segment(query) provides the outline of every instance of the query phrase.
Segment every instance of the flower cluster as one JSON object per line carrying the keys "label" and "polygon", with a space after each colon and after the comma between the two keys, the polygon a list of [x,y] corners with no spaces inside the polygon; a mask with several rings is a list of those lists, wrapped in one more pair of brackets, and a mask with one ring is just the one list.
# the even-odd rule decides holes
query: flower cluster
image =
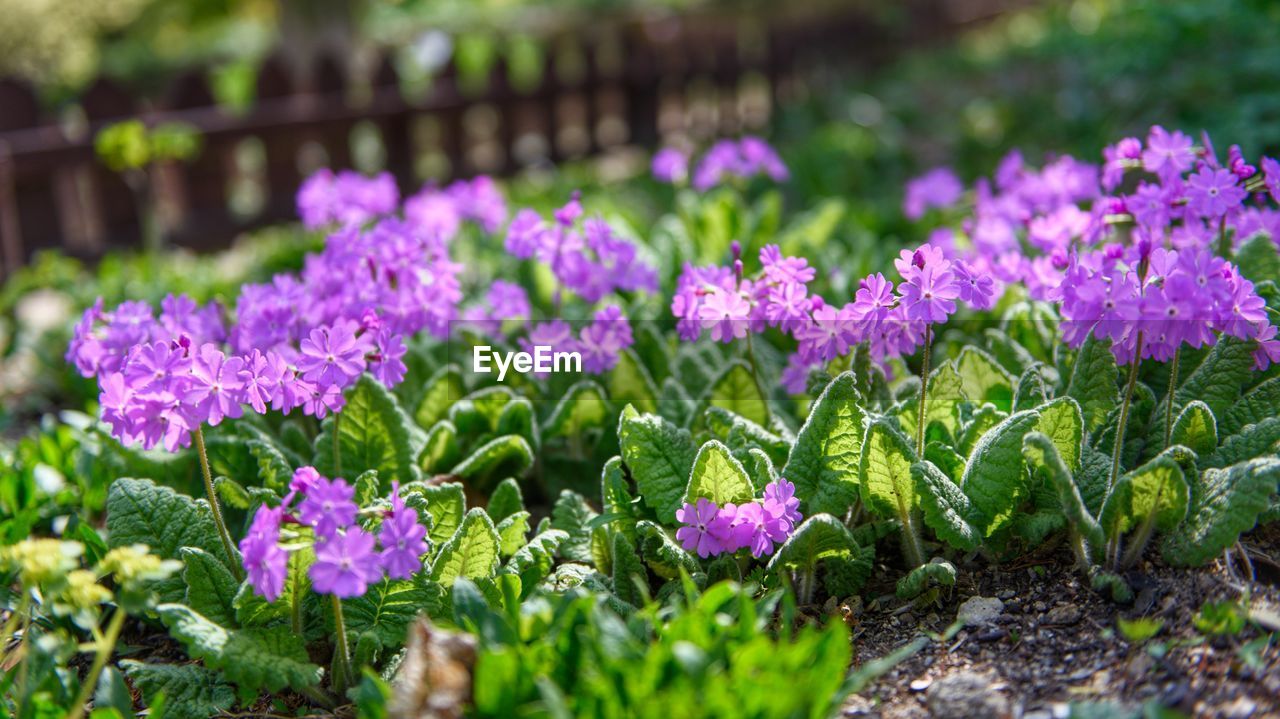
{"label": "flower cluster", "polygon": [[909,181],[906,185],[903,206],[904,215],[909,219],[914,220],[921,218],[929,208],[946,208],[955,204],[963,195],[964,187],[960,180],[949,168],[939,167]]}
{"label": "flower cluster", "polygon": [[457,180],[443,189],[428,185],[417,194],[410,197],[404,202],[404,215],[407,222],[419,232],[447,243],[457,235],[464,221],[476,222],[485,232],[497,232],[506,221],[508,212],[505,199],[493,179],[486,176],[480,176],[469,180]]}
{"label": "flower cluster", "polygon": [[1011,284],[1022,285],[1032,299],[1059,304],[1067,343],[1076,347],[1090,335],[1109,341],[1117,360],[1126,364],[1135,358],[1167,361],[1184,345],[1196,348],[1214,344],[1222,334],[1259,343],[1254,357],[1260,370],[1280,358],[1280,341],[1253,284],[1221,255],[1258,234],[1280,239],[1280,214],[1271,203],[1280,200],[1280,164],[1269,158],[1260,159],[1261,170],[1246,161],[1237,145],[1230,147],[1226,164],[1220,162],[1206,136],[1197,144],[1189,135],[1155,126],[1145,139],[1125,138],[1104,150],[1101,169],[1064,156],[1037,170],[1026,165],[1020,155],[1012,152],[1001,164],[993,180],[980,180],[974,188],[974,208],[958,236],[966,246],[950,250],[964,257],[981,276],[993,278],[998,291]]}
{"label": "flower cluster", "polygon": [[371,178],[354,171],[346,170],[336,174],[326,168],[316,172],[307,179],[298,190],[296,201],[300,217],[306,228],[315,229],[333,225],[348,226],[357,226],[394,211],[399,200],[399,192],[393,177],[385,172]]}
{"label": "flower cluster", "polygon": [[[734,180],[747,180],[759,175],[767,176],[775,182],[785,182],[789,177],[789,171],[775,150],[761,138],[747,135],[739,140],[724,139],[717,142],[703,155],[693,174],[692,187],[699,191],[707,191],[718,185]],[[660,182],[671,184],[682,184],[688,178],[690,158],[687,154],[677,148],[664,148],[654,155],[651,167],[653,177]]]}
{"label": "flower cluster", "polygon": [[505,249],[520,260],[532,258],[548,266],[561,285],[589,303],[597,302],[608,294],[621,291],[634,292],[640,291],[653,292],[657,290],[657,276],[654,268],[640,259],[635,245],[617,235],[611,226],[599,216],[580,222],[584,214],[579,193],[575,192],[569,202],[555,212],[549,222],[532,209],[526,208],[517,213],[508,230],[505,242]]}
{"label": "flower cluster", "polygon": [[407,579],[422,569],[422,558],[427,552],[426,527],[421,524],[416,510],[406,506],[400,496],[398,483],[393,483],[389,509],[380,512],[381,521],[375,535],[356,522],[361,510],[354,501],[355,490],[341,478],[329,479],[322,476],[312,467],[302,467],[295,472],[288,494],[278,507],[259,506],[251,526],[239,545],[248,578],[256,593],[272,603],[282,595],[288,570],[288,552],[282,544],[282,525],[288,523],[310,528],[314,536],[315,559],[308,570],[312,588],[319,593],[345,598],[362,596],[370,586],[384,578]]}
{"label": "flower cluster", "polygon": [[794,496],[794,484],[784,479],[780,479],[766,485],[762,500],[742,504],[726,503],[722,508],[708,498],[698,498],[696,504],[686,503],[677,513],[677,519],[683,525],[677,532],[677,539],[685,549],[703,558],[714,555],[734,553],[741,549],[749,549],[753,557],[759,558],[773,553],[775,543],[780,544],[786,541],[802,518],[799,508],[799,499]]}
{"label": "flower cluster", "polygon": [[810,369],[847,355],[858,343],[868,342],[873,357],[881,362],[910,353],[923,344],[929,325],[943,322],[958,309],[957,300],[981,311],[994,305],[994,282],[960,259],[948,256],[944,250],[928,243],[915,250],[903,250],[895,263],[902,280],[897,287],[878,272],[861,280],[854,301],[839,307],[808,291],[816,271],[802,258],[784,256],[776,245],[765,246],[758,255],[762,270],[754,277],[743,277],[743,266],[735,242],[733,267],[684,267],[671,306],[681,338],[692,342],[708,329],[713,340],[726,342],[777,327],[797,340],[797,351],[791,356],[781,381],[790,392],[802,392]]}

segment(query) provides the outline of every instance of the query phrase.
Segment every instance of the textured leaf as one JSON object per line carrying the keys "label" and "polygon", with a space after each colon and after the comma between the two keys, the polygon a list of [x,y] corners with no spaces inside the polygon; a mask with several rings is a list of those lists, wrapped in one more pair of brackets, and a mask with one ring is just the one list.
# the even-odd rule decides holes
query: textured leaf
{"label": "textured leaf", "polygon": [[321,668],[310,663],[302,638],[296,635],[286,626],[279,626],[231,631],[216,624],[183,605],[161,604],[156,609],[173,637],[183,643],[191,657],[202,660],[209,669],[221,670],[226,678],[244,690],[255,693],[261,690],[277,692],[287,687],[298,691],[317,684],[321,676]]}
{"label": "textured leaf", "polygon": [[1226,438],[1236,434],[1249,425],[1257,423],[1280,415],[1280,377],[1274,377],[1263,382],[1246,393],[1224,413],[1216,415],[1219,437]]}
{"label": "textured leaf", "polygon": [[728,447],[714,439],[703,445],[696,456],[685,495],[684,502],[695,503],[698,498],[706,497],[722,507],[729,502],[737,504],[750,502],[754,497],[754,489],[750,479],[742,465],[731,454]]}
{"label": "textured leaf", "polygon": [[591,537],[590,523],[597,515],[583,496],[570,490],[563,490],[552,510],[551,527],[566,532],[567,538],[560,546],[562,556],[570,560],[586,563],[593,561],[590,547]]}
{"label": "textured leaf", "polygon": [[1210,561],[1236,542],[1239,536],[1255,526],[1260,515],[1267,510],[1280,485],[1280,460],[1268,457],[1250,460],[1222,469],[1212,468],[1204,471],[1193,486],[1190,508],[1186,523],[1176,532],[1169,535],[1162,552],[1165,560],[1177,566],[1198,566]]}
{"label": "textured leaf", "polygon": [[1208,456],[1216,450],[1218,443],[1217,430],[1215,418],[1207,405],[1197,400],[1187,404],[1173,426],[1170,440],[1170,444],[1186,446],[1201,456]]}
{"label": "textured leaf", "polygon": [[418,464],[424,473],[436,473],[445,471],[456,464],[461,459],[461,449],[458,442],[457,429],[452,423],[445,419],[435,424],[428,433],[422,450],[418,457]]}
{"label": "textured leaf", "polygon": [[1159,456],[1140,467],[1120,477],[1104,503],[1098,522],[1110,539],[1120,536],[1152,517],[1156,528],[1162,531],[1170,531],[1186,517],[1188,504],[1188,487],[1181,469],[1176,462],[1166,456]]}
{"label": "textured leaf", "polygon": [[1260,233],[1244,241],[1236,252],[1234,262],[1244,276],[1255,284],[1267,281],[1280,282],[1280,255],[1277,251],[1274,238],[1264,233]]}
{"label": "textured leaf", "polygon": [[495,430],[498,435],[513,435],[522,437],[535,450],[541,446],[541,434],[534,415],[533,403],[525,397],[518,397],[504,407],[497,421]]}
{"label": "textured leaf", "polygon": [[1068,470],[1073,471],[1078,467],[1083,450],[1084,420],[1081,408],[1072,397],[1061,397],[1037,408],[1040,417],[1034,430],[1047,436],[1055,445],[1059,455]]}
{"label": "textured leaf", "polygon": [[613,534],[612,554],[614,558],[612,570],[612,582],[615,594],[622,600],[636,607],[643,607],[646,603],[645,588],[647,588],[647,572],[637,553],[635,545],[621,531]]}
{"label": "textured leaf", "polygon": [[816,514],[805,519],[786,542],[775,551],[766,568],[767,573],[775,574],[785,569],[810,573],[816,570],[819,562],[828,559],[856,560],[861,557],[860,548],[847,528],[835,517],[825,514]]}
{"label": "textured leaf", "polygon": [[967,457],[971,454],[979,439],[988,431],[1006,418],[1009,414],[998,409],[992,404],[985,404],[977,409],[973,414],[972,419],[964,425],[957,449],[962,456]]}
{"label": "textured leaf", "polygon": [[603,513],[617,518],[612,525],[618,531],[623,531],[634,539],[635,525],[643,516],[641,509],[633,495],[629,484],[622,470],[621,457],[614,457],[607,461],[602,470],[601,488],[602,506]]}
{"label": "textured leaf", "polygon": [[908,440],[890,425],[887,420],[877,420],[868,427],[861,455],[860,475],[862,479],[861,488],[863,503],[882,516],[896,518],[906,524],[917,504],[915,486],[910,469],[918,460]]}
{"label": "textured leaf", "polygon": [[1254,363],[1253,356],[1254,343],[1240,340],[1224,335],[1205,357],[1198,367],[1187,376],[1175,393],[1175,408],[1185,407],[1190,401],[1197,400],[1204,402],[1215,416],[1225,414],[1240,397],[1244,385],[1252,375]]}
{"label": "textured leaf", "polygon": [[930,441],[926,445],[923,459],[927,459],[948,478],[958,485],[966,466],[966,460],[948,445],[937,441]]}
{"label": "textured leaf", "polygon": [[750,369],[742,361],[736,361],[729,364],[726,368],[712,384],[704,399],[713,407],[719,407],[729,411],[761,426],[768,426],[770,415],[765,397]]}
{"label": "textured leaf", "polygon": [[[932,422],[939,422],[953,437],[959,432],[959,404],[967,400],[963,387],[964,381],[957,372],[953,362],[947,362],[934,369],[930,376],[925,407],[925,421],[926,429]],[[903,427],[908,433],[915,435],[918,406],[914,401],[909,403]]]}
{"label": "textured leaf", "polygon": [[434,547],[438,547],[450,539],[461,524],[466,510],[466,501],[463,485],[456,483],[445,483],[436,485],[414,485],[411,489],[418,491],[425,497],[427,513],[431,516],[432,524],[428,535]]}
{"label": "textured leaf", "polygon": [[490,496],[487,508],[487,512],[495,522],[500,522],[510,516],[525,509],[521,490],[519,484],[515,479],[507,478],[501,482]]}
{"label": "textured leaf", "polygon": [[916,487],[924,523],[933,530],[939,539],[962,551],[971,551],[982,544],[982,533],[968,521],[973,511],[968,498],[958,486],[941,472],[932,462],[922,461],[911,466],[911,475]]}
{"label": "textured leaf", "polygon": [[380,647],[386,649],[396,649],[404,644],[408,626],[419,615],[439,606],[443,590],[438,586],[419,578],[412,580],[395,580],[385,579],[370,586],[366,594],[360,597],[343,600],[343,616],[351,636],[369,635],[375,639]]}
{"label": "textured leaf", "polygon": [[461,370],[455,365],[449,365],[438,370],[426,381],[425,390],[414,411],[414,421],[423,429],[430,429],[438,422],[446,417],[451,405],[464,397],[465,391]]}
{"label": "textured leaf", "polygon": [[1105,544],[1105,537],[1101,528],[1087,507],[1075,482],[1059,452],[1057,444],[1047,436],[1039,432],[1031,432],[1024,437],[1022,450],[1027,466],[1041,477],[1057,495],[1058,501],[1066,520],[1086,543],[1086,548],[1091,554],[1102,550]]}
{"label": "textured leaf", "polygon": [[544,433],[545,437],[576,437],[593,428],[603,427],[607,422],[610,415],[608,402],[600,385],[593,381],[587,380],[573,384],[557,404],[546,424]]}
{"label": "textured leaf", "polygon": [[861,399],[854,386],[855,379],[852,373],[845,372],[832,381],[814,403],[808,418],[798,434],[783,471],[783,476],[796,485],[796,494],[803,502],[807,513],[828,512],[842,516],[857,498],[865,415],[860,406]]}
{"label": "textured leaf", "polygon": [[534,536],[531,541],[517,551],[508,562],[504,569],[520,577],[522,598],[529,595],[551,572],[555,565],[555,553],[562,542],[568,537],[562,530],[549,529]]}
{"label": "textured leaf", "polygon": [[983,333],[989,352],[993,358],[997,360],[1002,368],[1014,376],[1022,375],[1025,371],[1036,363],[1034,356],[1024,347],[1002,330],[995,328],[986,328]]}
{"label": "textured leaf", "polygon": [[1280,444],[1280,417],[1273,417],[1247,426],[1238,433],[1227,438],[1218,449],[1199,463],[1202,468],[1221,468],[1262,456],[1275,455]]}
{"label": "textured leaf", "polygon": [[[395,481],[405,484],[419,478],[420,472],[416,460],[425,443],[426,437],[410,420],[391,393],[380,382],[364,374],[346,394],[346,403],[340,414],[330,416],[323,421],[321,433],[316,438],[313,465],[325,476],[355,476],[369,469],[376,469],[383,483]],[[336,422],[341,471],[334,468],[333,436]]]}
{"label": "textured leaf", "polygon": [[239,589],[239,584],[226,566],[210,553],[196,547],[184,547],[178,552],[184,564],[182,577],[186,585],[186,603],[193,609],[216,623],[230,627],[236,627],[234,599]]}
{"label": "textured leaf", "polygon": [[1015,508],[1027,498],[1030,490],[1024,477],[1022,453],[1022,442],[1025,434],[1035,428],[1039,415],[1033,411],[1024,411],[1012,415],[983,436],[974,450],[961,482],[962,489],[969,498],[974,510],[971,521],[989,537],[1008,525],[1012,519]]}
{"label": "textured leaf", "polygon": [[289,552],[286,567],[287,572],[282,595],[273,602],[268,602],[256,593],[247,579],[239,586],[233,601],[236,623],[242,627],[262,627],[289,622],[291,615],[292,599],[296,588],[305,592],[310,586],[310,580],[306,573],[314,559],[314,553],[310,547]]}
{"label": "textured leaf", "polygon": [[475,480],[500,476],[523,476],[534,463],[534,453],[526,439],[519,435],[505,435],[493,439],[478,448],[469,456],[453,468],[449,473],[463,478]]}
{"label": "textured leaf", "polygon": [[753,448],[748,451],[744,466],[751,480],[752,485],[757,493],[761,493],[768,484],[777,480],[779,476],[771,459],[765,452],[757,448]]}
{"label": "textured leaf", "polygon": [[496,527],[500,540],[500,552],[503,557],[509,557],[526,543],[530,527],[529,521],[530,513],[522,510],[504,518]]}
{"label": "textured leaf", "polygon": [[912,599],[923,593],[932,586],[955,586],[957,573],[954,565],[946,561],[936,561],[919,566],[900,579],[896,586],[896,597],[905,600]]}
{"label": "textured leaf", "polygon": [[875,554],[875,546],[860,547],[851,557],[828,556],[824,560],[824,585],[830,597],[849,597],[857,595],[872,573]]}
{"label": "textured leaf", "polygon": [[164,694],[165,715],[176,717],[209,717],[217,715],[231,707],[235,700],[235,693],[232,687],[222,681],[218,673],[196,664],[155,664],[126,659],[120,661],[121,668],[141,693],[147,706],[153,706],[158,696]]}
{"label": "textured leaf", "polygon": [[1045,377],[1046,366],[1040,363],[1035,363],[1027,368],[1020,376],[1015,389],[1013,405],[1013,412],[1036,408],[1049,400],[1051,396],[1050,389],[1051,385]]}
{"label": "textured leaf", "polygon": [[1119,403],[1118,370],[1108,342],[1097,340],[1091,333],[1077,352],[1065,394],[1076,400],[1083,413],[1086,428],[1091,432],[1097,431],[1105,422],[1110,411]]}
{"label": "textured leaf", "polygon": [[458,577],[466,577],[473,580],[492,577],[498,566],[499,558],[499,538],[492,521],[483,510],[476,508],[468,512],[454,535],[441,548],[431,566],[430,579],[445,588],[450,588]]}
{"label": "textured leaf", "polygon": [[994,357],[972,346],[966,346],[955,361],[955,367],[961,381],[961,390],[967,399],[977,404],[992,403],[1001,411],[1008,412],[1012,409],[1014,377],[998,363]]}
{"label": "textured leaf", "polygon": [[640,539],[639,543],[645,562],[657,575],[666,579],[673,579],[679,576],[679,569],[683,568],[689,574],[699,571],[699,565],[694,556],[682,548],[664,528],[647,520],[643,520],[637,524],[636,530]]}
{"label": "textured leaf", "polygon": [[[107,500],[107,535],[109,548],[139,544],[147,545],[153,554],[166,559],[181,559],[180,550],[184,547],[196,547],[216,557],[229,569],[232,562],[240,562],[238,556],[228,561],[212,518],[212,513],[206,501],[191,498],[146,479],[120,478],[111,484]],[[179,575],[153,583],[161,602],[179,602],[185,599],[185,584]]]}
{"label": "textured leaf", "polygon": [[631,348],[627,348],[620,353],[618,363],[609,374],[607,388],[610,399],[616,402],[631,404],[643,413],[652,413],[657,411],[657,386],[652,377]]}
{"label": "textured leaf", "polygon": [[775,464],[785,464],[792,442],[747,419],[722,408],[712,406],[705,411],[705,422],[707,428],[713,436],[728,445],[738,459],[744,462],[747,452],[752,449],[757,449],[766,453]]}
{"label": "textured leaf", "polygon": [[619,423],[618,434],[622,459],[635,483],[642,501],[665,523],[673,523],[682,499],[698,448],[687,430],[678,428],[656,415],[639,413],[631,406],[623,410]]}

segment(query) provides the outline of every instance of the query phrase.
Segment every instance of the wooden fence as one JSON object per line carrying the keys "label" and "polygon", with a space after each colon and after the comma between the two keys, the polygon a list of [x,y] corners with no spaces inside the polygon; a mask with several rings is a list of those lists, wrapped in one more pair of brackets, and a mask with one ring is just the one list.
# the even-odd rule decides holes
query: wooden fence
{"label": "wooden fence", "polygon": [[[294,217],[294,194],[305,174],[319,166],[351,167],[353,138],[374,141],[403,191],[414,192],[426,176],[440,180],[484,172],[504,174],[631,145],[650,147],[673,134],[704,138],[762,128],[777,102],[786,100],[797,74],[814,65],[833,67],[847,61],[872,62],[1001,9],[1000,2],[961,2],[967,15],[956,15],[956,0],[913,0],[901,4],[895,32],[861,12],[825,13],[807,18],[711,17],[616,21],[544,39],[548,51],[540,81],[517,88],[501,58],[493,65],[486,84],[467,85],[451,61],[437,72],[423,97],[408,98],[389,55],[360,84],[353,81],[344,58],[318,57],[303,82],[282,57],[270,59],[260,67],[252,109],[237,115],[218,107],[203,72],[178,78],[160,101],[144,101],[102,78],[79,98],[84,118],[74,128],[45,114],[29,86],[0,78],[0,278],[46,247],[87,258],[140,243],[139,204],[155,207],[168,243],[203,250],[225,246],[237,233]],[[94,132],[112,122],[133,116],[153,125],[173,121],[192,124],[203,136],[203,150],[194,161],[155,166],[143,190],[102,166],[94,153]]]}

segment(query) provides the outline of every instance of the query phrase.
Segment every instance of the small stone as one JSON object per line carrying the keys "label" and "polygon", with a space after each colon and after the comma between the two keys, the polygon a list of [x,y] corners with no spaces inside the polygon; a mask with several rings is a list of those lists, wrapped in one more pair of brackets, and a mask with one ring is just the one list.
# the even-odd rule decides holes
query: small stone
{"label": "small stone", "polygon": [[909,686],[912,692],[921,692],[927,690],[932,685],[933,681],[931,677],[924,677],[912,681]]}
{"label": "small stone", "polygon": [[1042,613],[1046,611],[1047,605],[1042,601],[1035,601],[1032,606],[1033,610],[1038,613]]}
{"label": "small stone", "polygon": [[1078,606],[1070,604],[1063,604],[1055,607],[1047,612],[1044,616],[1042,623],[1050,625],[1072,625],[1080,621],[1082,615],[1082,611]]}
{"label": "small stone", "polygon": [[961,671],[935,680],[927,691],[926,704],[934,719],[1001,719],[1010,715],[1009,703],[1006,697],[998,691],[988,676],[969,671]]}
{"label": "small stone", "polygon": [[1139,680],[1145,678],[1155,663],[1153,659],[1147,652],[1138,652],[1126,663],[1125,672],[1131,679]]}
{"label": "small stone", "polygon": [[957,614],[957,620],[962,622],[965,626],[974,627],[993,624],[1003,611],[1003,602],[999,599],[992,597],[984,597],[976,596],[968,599],[959,607]]}
{"label": "small stone", "polygon": [[1014,597],[1016,593],[1013,589],[1004,589],[997,593],[996,597],[1002,600],[1006,600],[1010,599]]}

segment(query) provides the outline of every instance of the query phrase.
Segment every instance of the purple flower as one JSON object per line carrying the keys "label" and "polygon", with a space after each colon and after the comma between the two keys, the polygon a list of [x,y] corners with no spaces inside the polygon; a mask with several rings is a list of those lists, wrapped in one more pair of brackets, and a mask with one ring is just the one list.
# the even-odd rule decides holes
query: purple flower
{"label": "purple flower", "polygon": [[536,211],[526,208],[519,211],[509,226],[505,242],[505,249],[516,257],[522,259],[532,258],[542,242],[543,235],[547,231],[543,221]]}
{"label": "purple flower", "polygon": [[807,361],[824,364],[837,357],[847,355],[850,346],[860,339],[861,326],[850,303],[841,308],[825,304],[813,311],[809,322],[796,328],[794,334],[799,343],[798,351]]}
{"label": "purple flower", "polygon": [[952,170],[946,167],[938,167],[906,183],[903,211],[906,217],[911,220],[921,219],[928,208],[945,208],[951,206],[963,196],[964,186]]}
{"label": "purple flower", "polygon": [[967,303],[976,310],[987,310],[992,308],[995,303],[994,289],[995,285],[993,278],[988,274],[978,272],[966,262],[958,260],[951,264],[955,272],[957,286],[960,300]]}
{"label": "purple flower", "polygon": [[288,555],[279,545],[279,529],[285,506],[272,508],[261,504],[248,531],[239,544],[244,566],[250,583],[256,593],[272,603],[282,595],[287,574]]}
{"label": "purple flower", "polygon": [[399,494],[399,484],[393,481],[391,501],[393,507],[383,521],[377,537],[382,548],[379,559],[388,576],[393,579],[407,579],[422,568],[422,557],[428,550],[425,540],[427,530],[418,520],[417,510],[405,506]]}
{"label": "purple flower", "polygon": [[294,471],[289,487],[291,491],[305,496],[316,490],[324,479],[313,466],[303,466]]}
{"label": "purple flower", "polygon": [[343,599],[364,596],[369,585],[382,579],[382,568],[375,550],[375,537],[357,526],[353,526],[340,533],[334,533],[316,544],[315,559],[308,572],[314,591],[323,594],[330,594]]}
{"label": "purple flower", "polygon": [[1273,201],[1280,203],[1280,161],[1267,157],[1263,157],[1259,163],[1264,174],[1264,183]]}
{"label": "purple flower", "polygon": [[1202,217],[1216,219],[1239,207],[1247,195],[1246,190],[1237,184],[1238,178],[1229,170],[1204,166],[1188,178],[1186,191],[1189,209]]}
{"label": "purple flower", "polygon": [[302,340],[297,365],[302,378],[321,386],[333,386],[344,387],[359,376],[365,369],[365,346],[357,338],[348,324],[343,322],[332,326],[318,328],[311,331],[308,338]]}
{"label": "purple flower", "polygon": [[191,378],[192,363],[183,349],[174,347],[170,342],[158,342],[133,346],[122,373],[134,391],[146,393],[168,393],[174,395],[183,395]]}
{"label": "purple flower", "polygon": [[751,304],[736,291],[714,290],[704,298],[698,315],[703,327],[709,329],[713,340],[727,343],[734,339],[740,339],[746,336],[748,329],[748,320],[751,310]]}
{"label": "purple flower", "polygon": [[777,513],[793,526],[798,525],[802,518],[799,508],[800,501],[795,495],[795,485],[784,478],[779,479],[769,483],[764,488],[764,504],[767,508],[772,504],[782,509]]}
{"label": "purple flower", "polygon": [[1162,126],[1153,126],[1147,139],[1146,147],[1141,156],[1144,169],[1164,179],[1174,178],[1191,167],[1195,157],[1192,138],[1179,131],[1167,132]]}
{"label": "purple flower", "polygon": [[763,504],[752,502],[739,506],[735,518],[735,526],[739,528],[745,541],[744,546],[748,547],[755,558],[773,554],[775,542],[780,543],[785,541],[792,529],[791,524],[783,517],[784,507],[775,503]]}
{"label": "purple flower", "polygon": [[942,323],[957,309],[954,300],[958,298],[960,291],[951,262],[945,259],[940,250],[925,245],[915,251],[903,250],[895,264],[905,280],[898,288],[907,318],[933,323]]}
{"label": "purple flower", "polygon": [[882,273],[875,273],[862,279],[858,290],[855,294],[855,301],[852,308],[855,319],[871,328],[878,326],[888,315],[897,300],[893,293],[894,288],[893,283],[888,281]]}
{"label": "purple flower", "polygon": [[229,358],[215,345],[210,343],[202,346],[191,364],[191,379],[187,391],[181,400],[191,406],[197,418],[204,419],[212,426],[218,425],[224,417],[237,418],[242,415],[242,392],[244,384],[240,374],[244,362],[238,357]]}
{"label": "purple flower", "polygon": [[712,534],[711,525],[717,519],[718,507],[716,503],[706,498],[698,498],[696,506],[687,502],[676,513],[677,520],[685,525],[677,530],[676,537],[686,551],[696,552],[699,557],[705,558],[722,551],[720,544]]}
{"label": "purple flower", "polygon": [[659,182],[670,184],[680,184],[686,179],[688,172],[688,158],[686,154],[674,148],[664,148],[653,156],[651,167],[652,176]]}
{"label": "purple flower", "polygon": [[310,487],[298,508],[298,515],[301,522],[313,527],[318,537],[328,537],[352,524],[358,514],[358,507],[353,500],[355,490],[341,478],[329,480],[321,476]]}
{"label": "purple flower", "polygon": [[379,382],[388,387],[393,387],[403,381],[407,372],[407,368],[402,358],[407,354],[407,350],[399,334],[392,334],[388,329],[382,329],[376,334],[373,351],[369,356],[369,371]]}
{"label": "purple flower", "polygon": [[1103,155],[1105,160],[1102,177],[1102,187],[1108,191],[1114,190],[1122,181],[1124,173],[1131,167],[1139,166],[1142,153],[1141,141],[1136,138],[1123,138],[1114,145],[1104,148]]}
{"label": "purple flower", "polygon": [[283,367],[281,362],[276,362],[275,353],[269,352],[265,355],[257,349],[253,349],[244,359],[243,368],[240,373],[244,398],[257,413],[265,414],[268,406],[274,404],[281,391],[281,382],[288,367]]}
{"label": "purple flower", "polygon": [[1258,346],[1254,353],[1255,367],[1256,371],[1264,371],[1269,368],[1271,364],[1280,362],[1280,342],[1277,338],[1277,326],[1270,324],[1266,324],[1257,333],[1254,339],[1258,342]]}

